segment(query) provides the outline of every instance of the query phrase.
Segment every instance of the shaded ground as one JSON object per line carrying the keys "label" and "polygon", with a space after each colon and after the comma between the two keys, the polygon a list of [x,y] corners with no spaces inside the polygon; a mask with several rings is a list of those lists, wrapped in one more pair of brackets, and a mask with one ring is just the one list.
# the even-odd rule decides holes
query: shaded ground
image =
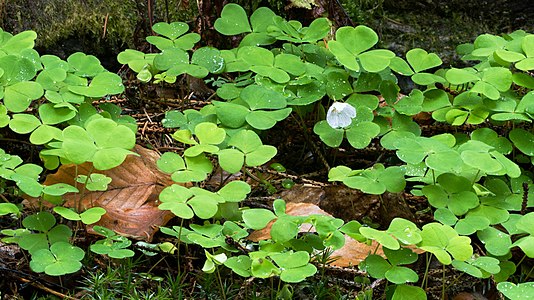
{"label": "shaded ground", "polygon": [[[388,194],[382,202],[376,197],[326,182],[327,167],[342,164],[356,169],[369,167],[377,162],[396,163],[395,154],[381,148],[377,143],[363,151],[342,146],[338,151],[324,147],[311,130],[313,122],[308,123],[306,134],[302,134],[301,124],[290,118],[280,123],[262,137],[264,143],[276,146],[279,154],[274,160],[283,164],[287,169],[286,173],[275,172],[267,167],[250,170],[263,178],[262,182],[249,181],[254,187],[246,205],[258,207],[269,207],[278,194],[290,202],[309,202],[317,205],[334,216],[347,220],[355,219],[374,226],[386,226],[393,217],[400,216],[421,223],[427,223],[432,217],[427,210],[429,204],[423,199],[402,194]],[[220,299],[216,276],[201,273],[203,253],[196,247],[183,248],[178,256],[164,255],[153,258],[138,254],[134,260],[120,261],[108,260],[102,257],[89,255],[81,272],[73,276],[57,278],[32,273],[28,267],[28,257],[17,246],[0,244],[0,288],[2,299],[29,299],[44,295],[73,296],[77,298],[96,298],[95,293],[113,292],[116,298],[142,299],[143,295],[131,296],[133,290],[151,293],[159,288],[167,291],[160,299],[178,299],[181,293],[185,298],[202,299]],[[503,14],[490,7],[491,13],[485,14],[470,2],[465,4],[443,1],[429,1],[413,7],[413,1],[384,1],[382,6],[360,3],[360,7],[346,7],[349,16],[358,22],[368,22],[380,32],[383,45],[402,54],[409,48],[420,47],[439,52],[446,62],[454,59],[454,46],[462,42],[468,42],[482,32],[497,33],[521,28],[533,30],[531,5],[522,9],[510,8]],[[139,127],[138,144],[161,151],[182,150],[168,135],[174,131],[161,127],[161,121],[165,111],[172,109],[200,108],[212,99],[212,89],[197,80],[185,78],[175,87],[152,87],[142,86],[132,80],[124,96],[113,101],[121,106],[124,112],[137,119]],[[65,33],[66,37],[53,37],[54,44],[44,45],[50,53],[65,57],[76,50],[107,57],[108,66],[114,66],[116,52],[142,38],[147,23],[146,6],[131,6],[136,12],[134,22],[122,20],[117,23],[132,32],[113,31],[110,19],[106,38],[101,30],[82,30],[83,35],[71,32]],[[345,294],[351,299],[360,291],[370,287],[374,288],[377,300],[384,292],[386,281],[358,282],[363,275],[355,268],[325,268],[325,278],[319,274],[307,283],[293,286],[296,299],[310,299],[311,295],[317,295],[319,299],[335,299]],[[497,298],[492,280],[479,280],[455,272],[436,263],[431,265],[428,288],[429,299],[440,299],[444,281],[450,287],[444,292],[450,299],[462,292],[476,290],[489,299]],[[222,274],[225,279],[229,299],[252,299],[251,295],[257,295],[257,299],[269,299],[278,282],[260,280],[248,281],[226,271]],[[29,5],[24,0],[5,3],[0,1],[0,7],[4,9],[4,29],[17,32],[32,25],[16,23],[13,16],[29,14]],[[38,161],[36,148],[21,141],[23,137],[8,135],[2,143],[3,148],[24,157],[28,161]],[[106,18],[105,14],[90,15],[91,26],[102,29]],[[90,245],[96,238],[79,230],[77,242],[82,245]],[[19,227],[18,220],[0,218],[0,228]],[[428,126],[424,129],[426,135],[446,132],[448,128]],[[425,256],[421,255],[420,260],[412,266],[420,275],[424,272]],[[292,190],[285,189],[281,183],[288,178],[296,183]],[[166,279],[162,283],[143,273],[148,272]],[[48,8],[36,5],[31,9],[40,14]],[[83,20],[89,19],[83,12],[70,15]],[[159,21],[165,19],[163,11],[159,10],[154,14]],[[157,235],[154,242],[166,241],[167,236]],[[76,29],[72,24],[58,20],[53,23],[62,23]],[[452,9],[453,5],[466,5],[460,10]],[[100,52],[93,52],[94,40]],[[38,19],[34,22],[45,23],[50,21]],[[133,78],[126,71],[123,78]],[[507,1],[494,1],[498,4]]]}
{"label": "shaded ground", "polygon": [[[421,224],[433,220],[426,200],[401,193],[383,195],[382,199],[338,185],[326,182],[328,166],[343,164],[355,168],[366,168],[377,162],[396,163],[394,152],[384,150],[376,143],[367,149],[358,150],[342,145],[339,150],[326,148],[311,130],[313,123],[307,124],[306,135],[294,118],[290,118],[278,124],[263,136],[263,143],[277,146],[278,154],[272,161],[281,163],[288,169],[284,172],[277,172],[267,167],[249,169],[260,181],[243,176],[253,187],[253,191],[245,202],[246,206],[270,208],[273,200],[281,196],[289,202],[301,202],[314,204],[336,217],[346,220],[358,220],[371,226],[385,228],[394,217],[400,216]],[[92,254],[88,250],[82,271],[72,276],[54,277],[32,273],[28,267],[28,256],[16,246],[0,244],[0,274],[5,280],[0,283],[3,299],[35,299],[34,295],[56,295],[87,299],[113,299],[136,292],[150,294],[161,289],[168,292],[150,299],[178,299],[181,292],[185,298],[202,299],[220,299],[217,277],[201,272],[204,254],[199,247],[181,247],[181,253],[174,255],[162,253],[156,257],[149,257],[139,253],[144,247],[134,246],[137,253],[134,259],[114,260]],[[138,144],[160,151],[183,151],[180,144],[174,143],[170,135],[174,131],[162,127],[161,122],[165,111],[175,109],[199,108],[208,103],[213,97],[209,88],[196,86],[186,80],[170,94],[166,89],[140,85],[135,81],[130,82],[124,97],[109,100],[120,105],[125,113],[136,118],[139,126]],[[366,281],[364,274],[354,267],[325,267],[314,277],[304,283],[293,285],[295,299],[312,299],[311,295],[319,295],[316,299],[352,299],[360,292],[372,288],[377,299],[384,295],[385,280]],[[427,291],[430,299],[441,299],[444,281],[446,288],[444,292],[450,298],[462,292],[478,291],[490,299],[496,295],[492,281],[475,279],[436,263],[431,263],[428,275]],[[253,299],[252,294],[257,295],[256,299],[272,299],[278,280],[244,280],[227,269],[221,268],[228,299]],[[85,249],[98,238],[80,229],[77,233],[76,243]],[[425,271],[425,255],[420,255],[420,260],[411,266],[422,278]],[[2,218],[0,227],[5,228],[19,227],[17,220]],[[22,144],[23,153],[31,160],[32,145]],[[204,188],[216,188],[220,180],[215,175]],[[437,134],[447,129],[430,126],[426,129],[429,134]],[[153,242],[169,241],[169,236],[157,234]],[[295,184],[290,190],[282,186],[283,180],[292,180]],[[21,147],[14,136],[10,147]],[[168,226],[180,225],[175,218]],[[133,299],[145,299],[141,296],[127,296]],[[110,292],[109,296],[102,296],[105,291]],[[323,266],[317,261],[319,269]],[[164,281],[155,281],[161,277]],[[176,285],[173,289],[169,284]]]}

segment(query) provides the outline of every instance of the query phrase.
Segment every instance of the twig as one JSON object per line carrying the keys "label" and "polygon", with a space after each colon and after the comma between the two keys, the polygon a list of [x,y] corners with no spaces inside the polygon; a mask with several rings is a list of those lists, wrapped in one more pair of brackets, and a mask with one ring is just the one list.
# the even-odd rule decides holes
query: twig
{"label": "twig", "polygon": [[75,298],[61,293],[57,291],[51,289],[41,284],[34,282],[33,282],[30,280],[22,277],[18,279],[24,282],[29,283],[33,286],[46,292],[54,295],[59,297],[63,299],[65,299],[80,300],[77,298]]}
{"label": "twig", "polygon": [[107,29],[107,25],[109,17],[109,13],[107,13],[104,20],[103,31],[102,39],[104,39],[106,35]]}

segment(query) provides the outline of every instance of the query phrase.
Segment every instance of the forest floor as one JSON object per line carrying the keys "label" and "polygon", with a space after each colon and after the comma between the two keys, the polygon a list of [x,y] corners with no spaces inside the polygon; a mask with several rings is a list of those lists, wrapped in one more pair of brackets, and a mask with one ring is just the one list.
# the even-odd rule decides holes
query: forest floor
{"label": "forest floor", "polygon": [[[143,254],[143,246],[133,245],[136,255],[132,258],[120,260],[106,258],[88,251],[81,271],[70,276],[51,277],[30,271],[28,255],[16,245],[0,243],[0,299],[272,299],[287,299],[290,293],[294,299],[384,299],[388,289],[387,281],[370,279],[356,265],[370,252],[377,251],[376,245],[351,244],[330,257],[331,264],[317,263],[318,273],[304,282],[285,286],[277,279],[243,279],[224,267],[212,275],[201,272],[204,255],[202,247],[183,246],[177,255],[162,253],[154,257]],[[326,180],[329,167],[342,164],[355,169],[367,168],[379,162],[391,165],[398,161],[394,152],[383,149],[377,142],[363,150],[356,150],[351,147],[327,148],[312,131],[313,123],[303,124],[291,116],[262,136],[263,143],[277,147],[279,153],[272,161],[283,165],[286,170],[281,172],[267,166],[249,169],[249,174],[239,175],[252,186],[252,191],[243,204],[250,207],[271,208],[274,200],[281,197],[288,202],[288,210],[296,214],[327,213],[345,221],[357,220],[370,226],[385,229],[393,218],[402,217],[421,225],[433,220],[429,204],[424,198],[411,196],[408,186],[406,193],[386,194],[380,199],[374,195],[369,195]],[[123,113],[136,118],[138,126],[137,144],[157,152],[174,151],[181,153],[184,149],[169,136],[174,130],[162,127],[161,121],[168,110],[199,109],[213,99],[213,91],[198,80],[183,79],[179,89],[160,86],[148,87],[131,80],[123,96],[106,100],[121,106]],[[419,260],[410,266],[423,279],[426,272],[425,288],[429,299],[500,299],[492,279],[477,279],[433,261],[428,264],[426,255],[420,255]],[[37,161],[36,150],[16,136],[4,136],[3,149],[10,150],[29,161]],[[99,238],[79,228],[76,234],[76,245],[89,245]],[[20,220],[1,217],[0,228],[14,228],[20,225]],[[221,180],[220,172],[215,172],[202,188],[215,188]],[[435,127],[430,123],[423,127],[427,134],[446,132],[449,128]],[[169,236],[156,232],[152,243],[170,241]],[[10,201],[21,202],[22,198],[9,194]],[[166,226],[181,225],[175,217]],[[259,240],[263,233],[255,233]],[[483,249],[475,244],[475,251]]]}

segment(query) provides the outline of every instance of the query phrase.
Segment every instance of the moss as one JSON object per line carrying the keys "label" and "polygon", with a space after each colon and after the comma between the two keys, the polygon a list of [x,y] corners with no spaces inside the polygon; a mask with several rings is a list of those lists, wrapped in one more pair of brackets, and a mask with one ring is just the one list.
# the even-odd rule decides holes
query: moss
{"label": "moss", "polygon": [[174,22],[178,21],[185,22],[190,22],[194,20],[198,14],[198,10],[197,8],[196,1],[172,0],[167,0],[165,1],[155,1],[154,6],[154,18],[155,22],[159,21],[170,22]]}
{"label": "moss", "polygon": [[[512,31],[520,28],[512,26],[496,9],[492,10],[490,6],[478,9],[458,0],[450,2],[442,0],[425,1],[424,3],[411,0],[381,0],[377,1],[363,0],[352,1],[346,0],[340,1],[350,17],[358,24],[364,24],[374,29],[380,36],[380,46],[390,49],[403,56],[408,50],[417,47],[439,54],[445,64],[452,63],[458,65],[459,59],[455,53],[456,46],[463,43],[471,42],[479,35],[483,33],[499,34]],[[528,30],[534,28],[522,28]]]}
{"label": "moss", "polygon": [[499,34],[499,30],[490,24],[477,22],[468,16],[462,13],[454,13],[448,18],[439,17],[432,14],[425,14],[420,12],[419,14],[401,14],[389,13],[382,19],[375,23],[381,35],[381,40],[382,46],[390,48],[399,54],[403,55],[409,50],[417,47],[422,48],[428,51],[438,53],[446,65],[453,62],[458,63],[458,58],[455,53],[455,47],[463,43],[472,42],[477,36],[483,33],[490,33]]}
{"label": "moss", "polygon": [[[7,30],[15,33],[30,29],[35,30],[38,34],[37,46],[45,48],[71,36],[81,36],[86,35],[92,37],[94,44],[103,42],[107,44],[120,47],[131,42],[139,17],[136,1],[112,0],[103,1],[97,0],[53,0],[45,1],[11,0],[4,6],[5,14],[9,17],[2,26]],[[104,36],[104,26],[106,22],[106,31]]]}

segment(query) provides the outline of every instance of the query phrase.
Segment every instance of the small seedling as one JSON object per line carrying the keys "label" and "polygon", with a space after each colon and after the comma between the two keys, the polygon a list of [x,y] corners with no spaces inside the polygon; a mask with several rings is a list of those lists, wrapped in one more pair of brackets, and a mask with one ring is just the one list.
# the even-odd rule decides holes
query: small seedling
{"label": "small seedling", "polygon": [[115,232],[104,227],[99,226],[95,226],[93,229],[98,233],[106,237],[105,239],[96,242],[89,247],[91,251],[98,254],[107,255],[112,258],[123,259],[123,258],[132,257],[135,253],[131,250],[125,248],[130,246],[132,242],[125,237],[117,235]]}

